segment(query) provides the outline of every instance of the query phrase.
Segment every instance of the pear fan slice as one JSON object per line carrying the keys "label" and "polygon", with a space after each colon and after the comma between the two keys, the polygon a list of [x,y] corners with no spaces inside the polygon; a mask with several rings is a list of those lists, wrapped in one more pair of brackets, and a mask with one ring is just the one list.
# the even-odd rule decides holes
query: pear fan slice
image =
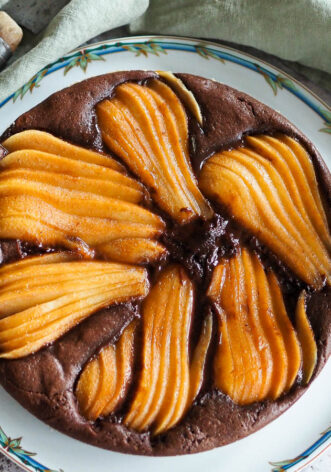
{"label": "pear fan slice", "polygon": [[273,272],[266,274],[260,261],[255,253],[244,248],[233,258],[224,260],[215,268],[208,293],[219,315],[219,342],[214,360],[214,379],[216,386],[238,404],[247,404],[268,399],[274,400],[292,387],[300,369],[302,360],[300,342],[287,314],[279,284]]}
{"label": "pear fan slice", "polygon": [[100,416],[106,416],[114,412],[124,398],[132,376],[135,332],[137,327],[137,320],[134,320],[123,332],[118,342],[114,345],[110,345],[102,350],[100,354],[86,365],[81,374],[75,391],[80,411],[83,416],[89,420],[94,421]]}
{"label": "pear fan slice", "polygon": [[296,328],[298,335],[302,348],[302,353],[303,363],[302,367],[303,375],[303,383],[308,384],[314,372],[316,366],[318,353],[314,333],[307,315],[306,308],[306,294],[303,290],[299,297],[296,308],[295,319]]}
{"label": "pear fan slice", "polygon": [[151,191],[153,198],[159,206],[179,223],[185,223],[198,216],[208,220],[212,215],[212,211],[208,203],[201,194],[191,167],[188,152],[188,139],[187,118],[183,107],[176,95],[167,85],[157,80],[153,80],[147,87],[132,83],[123,84],[117,87],[114,98],[101,102],[97,107],[97,115],[103,138],[108,147],[120,157]]}
{"label": "pear fan slice", "polygon": [[[92,255],[95,250],[100,256],[123,262],[141,263],[158,259],[165,254],[165,248],[154,240],[163,232],[165,225],[161,218],[139,205],[146,196],[146,191],[142,184],[128,176],[120,164],[105,155],[84,149],[61,140],[47,133],[31,130],[10,137],[5,143],[11,152],[0,161],[0,191],[0,238],[17,239],[52,247],[61,246],[84,255]],[[127,247],[131,240],[135,241],[134,248]],[[107,254],[102,254],[102,247],[106,248]],[[116,245],[108,244],[118,239]]]}
{"label": "pear fan slice", "polygon": [[136,392],[124,421],[125,425],[135,430],[142,431],[152,428],[154,434],[161,434],[169,429],[179,422],[187,410],[192,404],[201,387],[206,356],[211,337],[212,325],[211,317],[206,319],[199,342],[195,349],[192,362],[190,362],[188,348],[193,306],[193,285],[183,270],[177,265],[166,267],[161,274],[144,302],[142,315],[143,325],[142,371],[139,378]]}
{"label": "pear fan slice", "polygon": [[146,264],[165,258],[167,255],[167,250],[162,244],[155,240],[144,238],[124,238],[115,240],[97,247],[97,250],[101,253],[103,257],[109,260],[135,264]]}
{"label": "pear fan slice", "polygon": [[236,220],[276,254],[300,279],[319,290],[326,282],[331,285],[331,261],[330,257],[331,239],[324,210],[318,190],[315,173],[310,158],[302,146],[291,138],[281,135],[277,137],[262,136],[246,137],[246,146],[230,151],[226,151],[216,154],[207,161],[201,172],[199,182],[201,189],[210,197],[225,207]]}
{"label": "pear fan slice", "polygon": [[52,135],[52,134],[43,131],[31,129],[33,130],[26,130],[11,136],[5,140],[2,144],[10,153],[21,150],[34,150],[46,152],[55,155],[69,158],[73,160],[77,160],[110,168],[121,172],[125,172],[125,168],[110,156],[96,152],[90,150],[67,142]]}
{"label": "pear fan slice", "polygon": [[[37,351],[46,345],[54,341],[99,309],[113,304],[146,297],[149,287],[147,272],[143,269],[136,266],[105,262],[56,262],[53,254],[21,262],[22,268],[19,262],[2,268],[3,281],[0,286],[0,303],[1,307],[0,316],[0,358],[11,359],[26,356]],[[10,280],[9,284],[6,276],[6,269]],[[34,265],[33,260],[39,259]]]}

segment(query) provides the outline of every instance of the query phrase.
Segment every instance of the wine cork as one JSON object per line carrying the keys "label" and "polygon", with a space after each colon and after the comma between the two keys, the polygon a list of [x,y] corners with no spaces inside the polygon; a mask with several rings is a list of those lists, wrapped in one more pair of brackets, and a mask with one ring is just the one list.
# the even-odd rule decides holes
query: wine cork
{"label": "wine cork", "polygon": [[4,11],[0,11],[0,37],[10,48],[11,52],[14,52],[17,47],[21,41],[23,36],[23,32],[19,25]]}

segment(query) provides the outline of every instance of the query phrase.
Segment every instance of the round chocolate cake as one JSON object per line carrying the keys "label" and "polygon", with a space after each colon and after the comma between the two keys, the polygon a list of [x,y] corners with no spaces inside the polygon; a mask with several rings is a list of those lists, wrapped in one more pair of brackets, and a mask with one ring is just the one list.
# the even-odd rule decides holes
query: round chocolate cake
{"label": "round chocolate cake", "polygon": [[54,428],[93,445],[121,452],[148,455],[169,455],[193,453],[224,445],[254,432],[281,414],[301,396],[329,358],[331,345],[331,261],[330,257],[331,175],[314,145],[281,115],[247,95],[222,84],[193,75],[164,72],[126,71],[99,76],[76,84],[57,93],[18,118],[2,136],[0,168],[0,382],[7,391],[28,410]]}

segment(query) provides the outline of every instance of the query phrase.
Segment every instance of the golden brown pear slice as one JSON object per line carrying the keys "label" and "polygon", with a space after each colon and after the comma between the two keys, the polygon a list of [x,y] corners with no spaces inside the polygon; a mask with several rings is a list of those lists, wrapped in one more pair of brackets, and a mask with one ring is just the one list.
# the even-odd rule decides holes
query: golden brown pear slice
{"label": "golden brown pear slice", "polygon": [[200,390],[207,351],[211,335],[211,320],[207,321],[193,357],[193,362],[191,368],[189,358],[189,337],[193,306],[193,286],[184,271],[178,266],[169,266],[160,275],[156,283],[150,292],[144,303],[142,316],[143,322],[143,340],[142,363],[143,367],[138,382],[137,389],[128,413],[124,421],[128,427],[141,431],[152,427],[155,435],[167,430],[178,423]]}
{"label": "golden brown pear slice", "polygon": [[198,343],[194,351],[191,363],[190,370],[190,391],[187,400],[187,406],[189,409],[200,390],[203,382],[203,376],[205,368],[207,353],[210,343],[212,334],[213,324],[213,319],[211,314],[208,314],[203,323],[202,330]]}
{"label": "golden brown pear slice", "polygon": [[[46,254],[42,256],[30,257],[8,265],[1,267],[0,272],[0,290],[5,290],[10,284],[10,288],[19,287],[24,283],[28,283],[28,286],[38,286],[40,282],[49,281],[56,277],[58,281],[69,280],[76,274],[78,267],[82,277],[93,275],[110,272],[114,273],[123,270],[123,264],[115,264],[107,265],[103,262],[93,261],[79,261],[76,254],[63,252],[57,253]],[[42,272],[42,281],[39,277]],[[61,255],[57,259],[55,255]],[[61,265],[57,264],[61,261]],[[37,267],[41,265],[44,267]]]}
{"label": "golden brown pear slice", "polygon": [[106,197],[114,198],[135,203],[141,202],[144,196],[143,188],[139,188],[134,180],[125,184],[100,179],[74,176],[52,172],[27,169],[14,169],[1,172],[0,177],[0,187],[1,195],[16,194],[18,189],[25,186],[32,189],[37,186],[51,191],[54,186],[68,190],[77,191],[100,195]]}
{"label": "golden brown pear slice", "polygon": [[267,246],[302,280],[315,288],[321,288],[326,280],[331,284],[330,234],[326,222],[326,218],[318,191],[315,174],[309,157],[301,145],[295,141],[282,135],[276,138],[266,136],[248,137],[246,146],[237,149],[216,154],[208,160],[202,170],[199,182],[202,189],[208,196],[224,206],[235,219]]}
{"label": "golden brown pear slice", "polygon": [[212,217],[212,212],[208,203],[199,191],[191,166],[188,153],[188,141],[187,118],[182,105],[174,92],[165,84],[155,80],[148,86],[129,83],[118,86],[114,99],[102,101],[97,107],[98,118],[104,141],[151,190],[154,199],[160,207],[180,223],[188,222],[195,217],[200,216],[206,219]]}
{"label": "golden brown pear slice", "polygon": [[2,170],[25,169],[35,170],[53,173],[57,173],[75,177],[83,177],[117,183],[129,187],[135,188],[141,190],[142,186],[135,180],[114,169],[92,163],[72,159],[65,157],[55,155],[50,153],[28,149],[13,152],[5,156],[0,162],[0,167]]}
{"label": "golden brown pear slice", "polygon": [[302,217],[306,219],[307,223],[313,226],[326,246],[329,251],[331,250],[331,239],[328,227],[327,220],[319,192],[317,181],[313,165],[309,156],[303,147],[294,139],[284,135],[279,135],[276,137],[267,136],[253,137],[247,137],[247,140],[254,149],[262,154],[267,159],[271,161],[280,174],[284,176],[284,180],[287,184],[287,188],[291,195],[293,202],[301,213]]}
{"label": "golden brown pear slice", "polygon": [[2,144],[9,152],[31,149],[42,151],[64,157],[67,157],[74,160],[78,160],[107,167],[121,172],[126,171],[124,167],[110,156],[92,151],[82,147],[69,143],[46,132],[37,130],[27,130],[13,135],[5,140]]}
{"label": "golden brown pear slice", "polygon": [[[192,92],[186,87],[182,80],[175,76],[172,72],[166,71],[157,71],[159,75],[166,83],[170,85],[177,95],[196,119],[201,126],[203,122],[202,112],[198,103]],[[164,85],[164,83],[158,80],[154,79],[150,82],[159,84]]]}
{"label": "golden brown pear slice", "polygon": [[[23,260],[22,269],[18,263],[8,271],[12,279],[12,283],[3,283],[1,290],[0,348],[0,358],[14,358],[26,356],[38,350],[47,344],[53,342],[77,324],[100,308],[131,299],[144,297],[148,290],[147,272],[141,268],[120,264],[104,262],[90,262],[86,263],[74,262],[57,263],[28,265]],[[41,285],[44,277],[48,280],[52,273],[60,278],[58,283]],[[76,272],[76,278],[62,279],[60,274],[67,271]],[[80,264],[91,270],[90,277],[88,271],[80,270]],[[13,284],[20,283],[19,289],[13,291]],[[15,270],[19,275],[13,283]],[[32,276],[34,281],[30,289],[29,285]],[[40,280],[37,286],[36,279]]]}
{"label": "golden brown pear slice", "polygon": [[11,196],[0,198],[0,238],[16,238],[31,242],[47,245],[62,245],[72,249],[75,238],[79,238],[92,247],[120,238],[151,238],[160,235],[165,225],[160,218],[147,210],[128,202],[119,201],[96,196],[82,201],[77,197],[73,198],[69,197],[62,201],[59,193],[44,199],[34,196],[21,194],[17,196]]}
{"label": "golden brown pear slice", "polygon": [[309,382],[316,366],[317,360],[317,347],[314,334],[306,312],[305,299],[306,295],[304,290],[300,295],[297,303],[295,319],[296,328],[298,337],[301,345],[302,353],[302,359],[303,381],[306,385]]}
{"label": "golden brown pear slice", "polygon": [[272,272],[267,275],[272,300],[273,310],[275,314],[276,320],[282,335],[287,354],[288,361],[287,378],[285,389],[286,392],[291,388],[298,374],[302,361],[302,356],[300,344],[297,335],[289,318],[286,310],[283,297],[279,283],[274,273]]}
{"label": "golden brown pear slice", "polygon": [[290,388],[296,378],[301,365],[301,352],[299,343],[293,327],[286,312],[282,295],[277,279],[273,273],[267,276],[259,259],[254,253],[244,248],[240,250],[236,256],[229,260],[225,260],[215,268],[208,293],[219,315],[219,333],[220,339],[214,360],[214,374],[216,386],[225,393],[235,402],[241,404],[246,404],[264,400],[268,398],[275,399]]}
{"label": "golden brown pear slice", "polygon": [[[220,270],[225,271],[221,290],[216,291],[216,298],[211,294],[215,292],[216,284],[214,280],[213,287],[209,294],[216,305],[217,310],[221,319],[219,325],[221,329],[222,341],[219,347],[220,352],[216,354],[218,358],[224,356],[225,360],[231,352],[231,360],[224,374],[217,365],[216,370],[220,372],[220,377],[216,379],[217,386],[231,397],[236,403],[249,403],[257,398],[258,392],[261,387],[261,360],[253,341],[252,329],[248,319],[248,312],[245,308],[247,305],[247,298],[244,286],[244,276],[241,255],[226,261],[218,271],[217,278],[222,281],[220,277]],[[223,343],[223,339],[229,339],[229,346]],[[227,370],[229,375],[224,375]]]}
{"label": "golden brown pear slice", "polygon": [[9,274],[13,273],[17,273],[17,268],[19,268],[19,271],[30,266],[34,266],[39,264],[43,265],[48,264],[62,262],[69,262],[78,258],[74,253],[63,251],[45,254],[43,257],[37,256],[30,256],[16,262],[4,265],[5,266],[0,267],[0,284],[2,285],[6,280]]}
{"label": "golden brown pear slice", "polygon": [[124,331],[116,345],[111,345],[102,350],[100,354],[86,365],[81,374],[75,391],[81,413],[85,417],[90,420],[95,420],[100,416],[105,416],[111,413],[116,409],[123,398],[131,379],[132,371],[133,358],[134,338],[137,322],[133,321]]}
{"label": "golden brown pear slice", "polygon": [[[108,158],[97,153],[87,151],[80,161],[78,150],[73,159],[33,149],[22,149],[8,154],[0,163],[0,168],[4,169],[0,176],[0,238],[16,238],[34,243],[49,246],[63,246],[85,255],[92,254],[95,246],[100,246],[97,252],[101,253],[101,246],[105,245],[109,253],[108,243],[114,240],[149,239],[158,236],[165,227],[161,218],[137,204],[144,198],[145,190],[141,184],[124,174],[104,165],[103,160]],[[151,258],[159,258],[164,248],[153,240],[145,244],[145,251],[142,243],[135,245],[138,253],[134,255],[134,249],[123,261],[133,262]],[[119,260],[127,251],[118,249],[115,259]],[[67,152],[61,152],[66,156],[70,155],[70,144]],[[66,146],[64,142],[57,140],[61,145]]]}
{"label": "golden brown pear slice", "polygon": [[146,264],[161,259],[167,255],[167,251],[165,247],[157,241],[151,239],[141,238],[127,238],[125,239],[121,239],[115,240],[109,243],[98,246],[97,249],[106,259],[127,263],[140,264]]}

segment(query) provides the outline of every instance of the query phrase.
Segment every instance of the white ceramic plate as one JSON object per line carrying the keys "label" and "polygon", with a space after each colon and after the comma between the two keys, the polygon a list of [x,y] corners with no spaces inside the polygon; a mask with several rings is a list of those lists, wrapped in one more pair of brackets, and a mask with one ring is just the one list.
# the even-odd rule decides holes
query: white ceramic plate
{"label": "white ceramic plate", "polygon": [[[299,401],[280,417],[261,430],[244,439],[224,447],[191,456],[163,458],[140,457],[105,451],[79,442],[53,430],[32,416],[10,397],[4,390],[0,388],[0,450],[28,471],[47,471],[82,472],[132,470],[136,472],[167,471],[195,472],[200,470],[234,472],[297,471],[331,445],[331,404],[330,400],[331,382],[331,362],[329,361],[319,376]],[[215,79],[246,92],[282,113],[309,137],[316,146],[331,168],[331,110],[312,93],[288,75],[264,62],[241,52],[209,42],[183,38],[154,36],[150,37],[132,37],[90,46],[84,50],[77,50],[43,69],[24,86],[0,105],[0,134],[18,116],[58,90],[89,77],[119,70],[135,69],[170,70],[176,72],[187,72]],[[29,455],[26,451],[37,452],[37,457]],[[270,462],[283,462],[272,466]]]}

